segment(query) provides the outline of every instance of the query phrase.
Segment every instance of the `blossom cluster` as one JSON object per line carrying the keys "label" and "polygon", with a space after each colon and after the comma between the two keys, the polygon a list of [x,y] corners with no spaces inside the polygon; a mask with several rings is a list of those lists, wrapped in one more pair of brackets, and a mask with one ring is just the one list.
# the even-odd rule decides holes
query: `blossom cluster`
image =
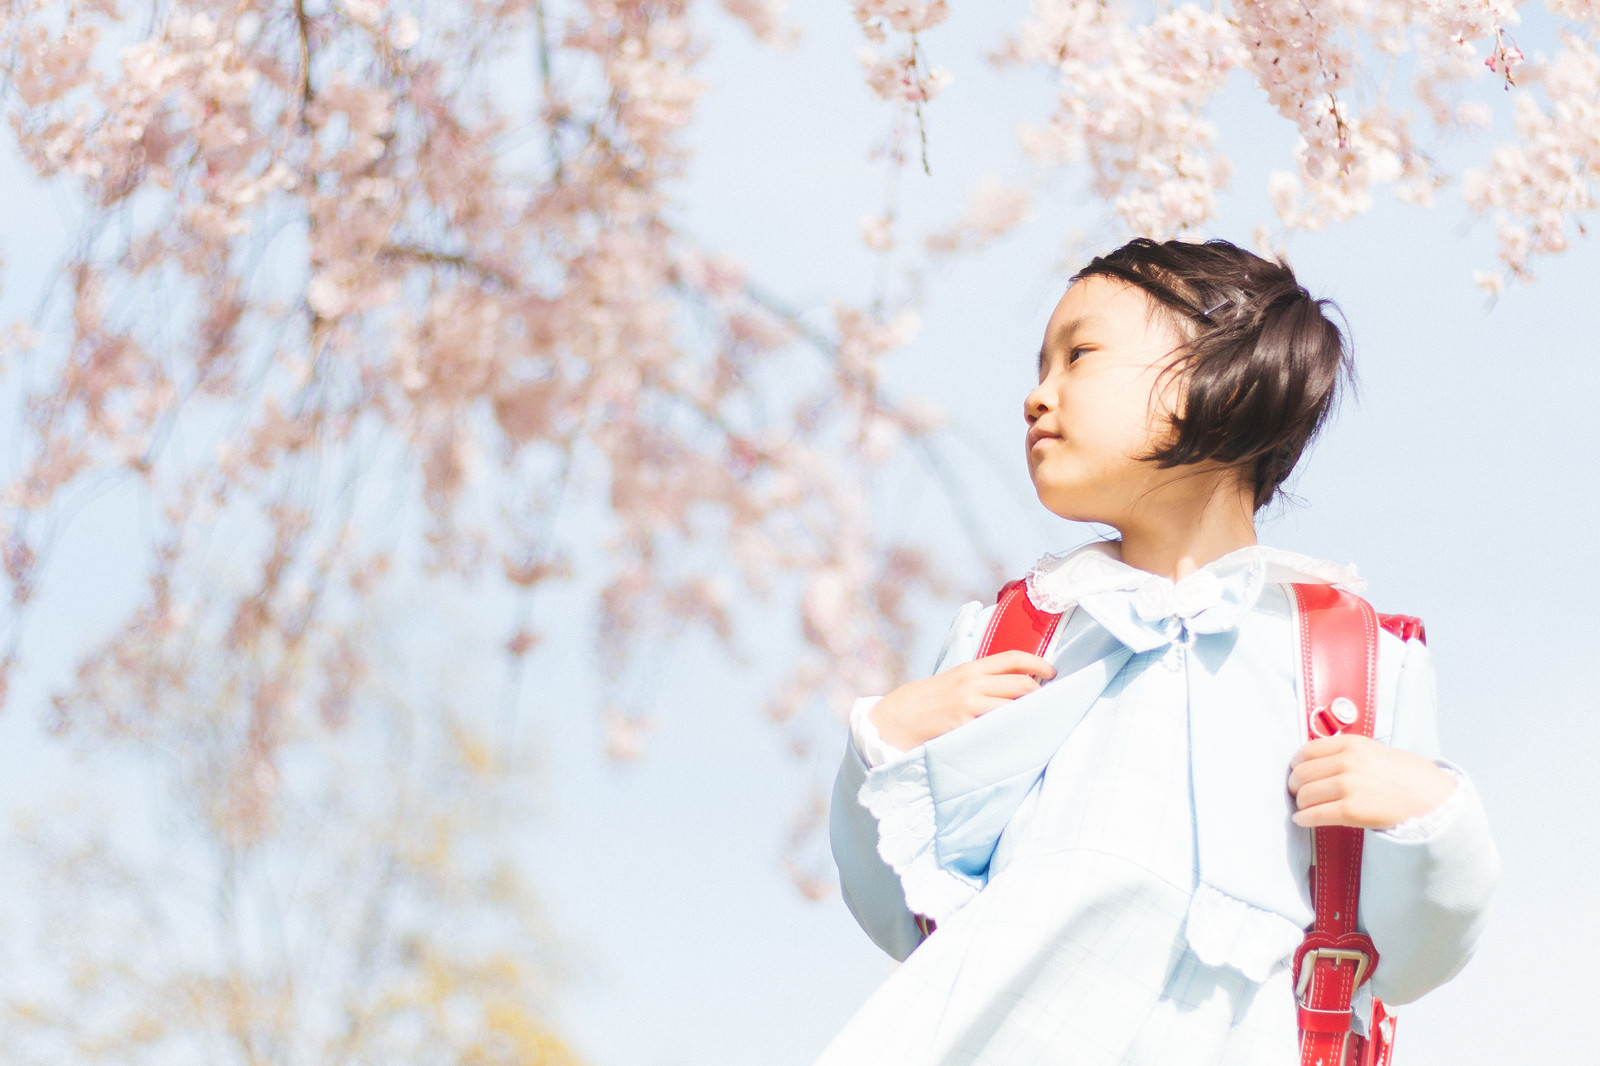
{"label": "blossom cluster", "polygon": [[1057,107],[1046,123],[1022,129],[1022,146],[1045,167],[1084,166],[1093,192],[1130,232],[1159,237],[1201,233],[1214,219],[1233,167],[1217,146],[1216,100],[1238,73],[1248,77],[1296,134],[1290,168],[1270,174],[1265,186],[1281,226],[1316,230],[1367,211],[1379,188],[1426,207],[1452,176],[1440,169],[1435,146],[1464,132],[1481,136],[1492,128],[1499,102],[1484,89],[1516,89],[1514,140],[1493,150],[1488,166],[1469,173],[1465,191],[1469,207],[1495,217],[1502,270],[1481,275],[1491,288],[1526,273],[1527,256],[1557,252],[1591,206],[1583,131],[1595,84],[1586,62],[1600,17],[1590,2],[1553,0],[1548,13],[1577,24],[1563,31],[1555,58],[1530,60],[1511,35],[1521,18],[1513,0],[1240,0],[1227,4],[1138,5],[1114,0],[1034,0],[1025,22],[993,55],[998,63],[1043,65],[1057,72]]}
{"label": "blossom cluster", "polygon": [[1088,163],[1095,193],[1111,202],[1116,214],[1132,232],[1161,237],[1193,229],[1216,214],[1216,194],[1232,172],[1229,162],[1215,152],[1216,127],[1204,115],[1203,105],[1223,84],[1243,55],[1233,26],[1222,16],[1193,4],[1179,4],[1146,24],[1128,24],[1126,14],[1113,5],[1038,2],[1018,34],[996,56],[1006,63],[1043,62],[1060,71],[1058,107],[1046,126],[1024,130],[1023,145],[1034,158],[1046,163]]}
{"label": "blossom cluster", "polygon": [[963,214],[951,227],[928,235],[925,244],[930,252],[944,254],[977,252],[1027,219],[1033,200],[1032,194],[1024,188],[1003,184],[991,175],[980,179]]}
{"label": "blossom cluster", "polygon": [[[841,684],[876,685],[897,672],[914,627],[906,613],[871,609],[920,588],[916,551],[872,527],[864,501],[874,462],[932,423],[884,394],[879,363],[914,331],[914,318],[846,308],[820,328],[764,296],[737,262],[678,233],[670,207],[703,84],[696,69],[707,45],[690,0],[498,0],[417,8],[355,0],[287,8],[258,1],[25,0],[0,11],[11,123],[26,162],[84,205],[84,234],[39,317],[7,329],[6,398],[16,400],[19,448],[0,472],[0,677],[27,653],[29,607],[58,577],[48,565],[67,520],[111,478],[132,482],[151,519],[142,596],[57,695],[52,725],[90,737],[148,736],[192,680],[191,649],[205,649],[242,719],[216,758],[236,787],[214,808],[226,840],[265,840],[281,798],[284,745],[310,721],[336,730],[373,667],[368,646],[347,637],[346,609],[425,572],[496,584],[510,604],[503,645],[508,676],[537,669],[545,623],[530,605],[557,585],[593,593],[595,642],[613,678],[602,726],[617,757],[635,754],[652,710],[628,684],[660,644],[697,630],[739,652],[738,604],[754,595],[788,597],[794,630],[811,648],[772,706],[800,744]],[[722,7],[768,44],[792,40],[781,0],[725,0]],[[896,35],[938,23],[944,4],[861,6]],[[532,38],[542,56],[527,94],[502,91],[527,69],[517,44]],[[572,511],[603,514],[603,545],[572,529]]]}
{"label": "blossom cluster", "polygon": [[859,53],[868,86],[882,99],[915,108],[933,98],[952,81],[949,72],[940,67],[930,67],[923,61],[918,35],[943,23],[949,16],[948,0],[913,0],[909,2],[892,2],[888,0],[853,0],[852,11],[865,36],[874,45],[888,45],[891,33],[897,35],[897,46],[887,55],[880,54],[875,47],[864,48]]}
{"label": "blossom cluster", "polygon": [[785,24],[783,17],[788,7],[788,0],[721,0],[722,7],[729,14],[745,23],[756,39],[773,46],[782,47],[791,45],[799,39],[799,32],[796,27]]}
{"label": "blossom cluster", "polygon": [[[1492,292],[1499,291],[1509,278],[1532,279],[1528,261],[1534,256],[1556,254],[1566,249],[1572,235],[1586,232],[1582,218],[1596,209],[1600,170],[1600,60],[1593,42],[1572,32],[1564,32],[1558,52],[1527,79],[1528,87],[1537,89],[1544,100],[1530,93],[1519,94],[1514,111],[1515,140],[1497,146],[1485,165],[1467,172],[1462,191],[1468,206],[1494,218],[1500,247],[1498,269],[1477,272],[1479,283]],[[1560,6],[1575,9],[1589,5],[1572,4]]]}

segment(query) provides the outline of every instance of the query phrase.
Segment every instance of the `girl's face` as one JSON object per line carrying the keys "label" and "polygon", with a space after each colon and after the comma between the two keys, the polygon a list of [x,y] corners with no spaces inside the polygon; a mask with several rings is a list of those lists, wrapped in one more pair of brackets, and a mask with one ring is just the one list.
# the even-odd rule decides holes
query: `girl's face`
{"label": "girl's face", "polygon": [[1026,396],[1027,462],[1039,499],[1052,512],[1067,519],[1105,523],[1122,529],[1132,513],[1155,490],[1186,474],[1182,468],[1162,469],[1137,457],[1147,455],[1171,435],[1170,419],[1180,383],[1177,375],[1162,375],[1176,357],[1182,342],[1140,288],[1102,276],[1091,276],[1073,283],[1056,307],[1047,326],[1040,356],[1040,384]]}

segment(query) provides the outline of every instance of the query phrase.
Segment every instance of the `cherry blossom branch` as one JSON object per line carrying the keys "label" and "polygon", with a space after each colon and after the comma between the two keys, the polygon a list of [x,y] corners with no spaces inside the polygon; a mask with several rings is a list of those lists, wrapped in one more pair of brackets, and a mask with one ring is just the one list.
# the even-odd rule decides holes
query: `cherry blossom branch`
{"label": "cherry blossom branch", "polygon": [[307,112],[314,99],[314,89],[312,80],[310,34],[311,20],[305,8],[305,0],[295,0],[294,12],[295,16],[301,74],[299,91],[301,123],[304,127],[307,123]]}
{"label": "cherry blossom branch", "polygon": [[815,350],[831,358],[837,357],[837,345],[835,340],[806,321],[805,317],[775,295],[753,282],[746,280],[742,287],[742,292],[750,301],[781,321]]}
{"label": "cherry blossom branch", "polygon": [[[923,111],[924,96],[919,95],[912,97],[911,105],[917,128],[921,166],[926,176],[932,177],[928,156],[928,140]],[[920,51],[917,31],[909,34],[909,67],[912,84],[919,84],[925,79],[919,78],[919,61]]]}
{"label": "cherry blossom branch", "polygon": [[462,270],[485,282],[492,283],[507,293],[522,291],[523,283],[520,279],[492,265],[484,263],[464,253],[447,253],[408,244],[389,244],[378,250],[379,259],[392,259]]}
{"label": "cherry blossom branch", "polygon": [[565,162],[560,140],[560,128],[567,118],[565,105],[558,105],[553,83],[553,69],[547,29],[545,4],[543,0],[536,0],[533,6],[533,16],[536,34],[536,44],[541,84],[544,98],[548,145],[553,167],[552,182],[559,187],[564,183]]}
{"label": "cherry blossom branch", "polygon": [[[959,522],[974,553],[993,569],[1002,555],[996,551],[972,504],[970,495],[929,438],[921,433],[912,433],[909,438],[912,446],[952,507],[956,510]],[[815,350],[835,360],[840,356],[838,341],[809,325],[800,314],[754,284],[746,281],[743,292],[754,302],[787,324]]]}

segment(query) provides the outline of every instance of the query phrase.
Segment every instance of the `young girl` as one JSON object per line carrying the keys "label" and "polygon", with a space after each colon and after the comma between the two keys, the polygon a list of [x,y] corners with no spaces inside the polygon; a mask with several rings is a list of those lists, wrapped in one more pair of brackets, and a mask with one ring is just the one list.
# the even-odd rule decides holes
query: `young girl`
{"label": "young girl", "polygon": [[818,1066],[973,1063],[1290,1065],[1300,1058],[1291,963],[1313,913],[1309,896],[1310,826],[1356,825],[1366,832],[1359,917],[1381,958],[1355,1005],[1358,1019],[1370,1016],[1370,996],[1403,1004],[1453,976],[1472,952],[1499,866],[1477,795],[1460,769],[1438,759],[1432,669],[1423,643],[1380,633],[1375,736],[1305,737],[1290,582],[1360,586],[1352,570],[1256,544],[1253,515],[1276,494],[1329,411],[1350,363],[1342,334],[1288,270],[1219,240],[1200,244],[1135,240],[1077,273],[1049,320],[1039,358],[1039,385],[1024,399],[1027,463],[1041,503],[1060,517],[1115,526],[1121,539],[1042,559],[1026,577],[1029,599],[1063,618],[1043,658],[1015,650],[973,660],[994,608],[971,602],[957,616],[934,676],[857,703],[833,801],[832,840],[847,904],[873,940],[903,963],[826,1050]]}

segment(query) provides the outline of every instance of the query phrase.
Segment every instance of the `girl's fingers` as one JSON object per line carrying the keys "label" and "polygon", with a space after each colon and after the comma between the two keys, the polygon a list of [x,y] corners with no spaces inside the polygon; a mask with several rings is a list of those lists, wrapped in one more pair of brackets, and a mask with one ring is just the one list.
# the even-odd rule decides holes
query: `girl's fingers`
{"label": "girl's fingers", "polygon": [[994,675],[983,679],[980,688],[981,694],[986,697],[994,697],[1009,700],[1018,698],[1037,690],[1041,686],[1031,675],[1007,673]]}
{"label": "girl's fingers", "polygon": [[1339,826],[1352,824],[1342,805],[1335,803],[1328,803],[1305,809],[1297,810],[1292,817],[1294,824],[1303,828],[1316,828],[1324,826]]}
{"label": "girl's fingers", "polygon": [[975,661],[975,665],[980,666],[985,673],[1032,675],[1047,681],[1055,676],[1055,669],[1047,660],[1037,655],[1017,650],[1012,650],[991,655]]}
{"label": "girl's fingers", "polygon": [[1339,778],[1326,778],[1321,780],[1310,782],[1299,788],[1294,795],[1297,808],[1302,810],[1324,804],[1336,802],[1346,797],[1347,792]]}
{"label": "girl's fingers", "polygon": [[1297,792],[1309,783],[1337,776],[1351,770],[1351,761],[1341,753],[1338,753],[1292,764],[1293,768],[1289,774],[1288,785],[1291,792]]}
{"label": "girl's fingers", "polygon": [[1391,805],[1371,797],[1362,797],[1346,794],[1320,802],[1302,804],[1292,817],[1295,824],[1302,827],[1343,826],[1380,830],[1392,827],[1405,817],[1395,815]]}
{"label": "girl's fingers", "polygon": [[1294,793],[1306,783],[1356,771],[1370,765],[1374,750],[1382,750],[1382,746],[1368,738],[1339,735],[1315,739],[1302,746],[1290,759],[1289,789]]}
{"label": "girl's fingers", "polygon": [[1385,826],[1368,818],[1367,803],[1360,803],[1351,795],[1348,778],[1334,777],[1311,782],[1300,789],[1295,795],[1297,809],[1292,818],[1295,824],[1302,827],[1342,825],[1354,825],[1366,828],[1380,828]]}
{"label": "girl's fingers", "polygon": [[1352,738],[1341,734],[1333,736],[1313,739],[1302,746],[1291,758],[1290,763],[1291,767],[1295,767],[1304,762],[1338,754],[1349,749],[1352,739],[1367,739],[1365,738]]}

